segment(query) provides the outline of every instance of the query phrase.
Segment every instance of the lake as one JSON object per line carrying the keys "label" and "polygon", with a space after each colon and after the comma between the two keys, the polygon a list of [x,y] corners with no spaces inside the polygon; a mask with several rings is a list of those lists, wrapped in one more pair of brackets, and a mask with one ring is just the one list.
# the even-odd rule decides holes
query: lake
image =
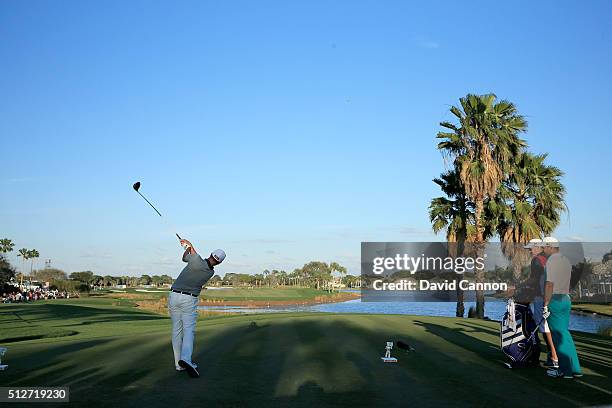
{"label": "lake", "polygon": [[[342,302],[302,306],[300,305],[263,308],[249,308],[237,306],[200,306],[199,309],[204,310],[240,313],[272,313],[295,312],[314,312],[347,313],[396,314],[455,317],[456,302],[363,302],[359,299]],[[612,326],[612,318],[572,313],[570,321],[570,329],[583,332],[596,333],[600,327]],[[487,299],[485,306],[486,316],[493,320],[501,320],[506,309],[506,302],[495,299]],[[475,302],[465,302],[466,316],[470,306],[475,306]]]}

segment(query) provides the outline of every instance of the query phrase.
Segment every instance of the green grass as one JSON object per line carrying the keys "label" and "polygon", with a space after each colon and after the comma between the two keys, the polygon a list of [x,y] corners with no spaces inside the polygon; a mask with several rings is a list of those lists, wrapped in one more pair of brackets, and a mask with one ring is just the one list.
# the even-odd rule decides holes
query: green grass
{"label": "green grass", "polygon": [[[504,358],[499,350],[497,324],[493,322],[420,316],[311,314],[305,313],[225,316],[199,319],[194,360],[200,363],[202,377],[196,380],[174,370],[170,339],[170,319],[131,307],[113,306],[112,299],[88,299],[40,302],[31,305],[0,305],[0,331],[23,331],[25,326],[50,333],[47,338],[4,343],[9,349],[5,359],[10,369],[0,373],[0,385],[5,386],[70,386],[72,405],[92,407],[235,406],[317,406],[428,406],[477,406],[516,407],[529,405],[562,407],[611,404],[610,378],[612,371],[612,339],[581,333],[574,334],[585,375],[581,380],[555,380],[546,377],[542,369],[507,370],[502,365]],[[413,345],[417,351],[409,354],[393,353],[400,359],[398,364],[385,364],[380,361],[385,341],[401,339]],[[71,336],[52,337],[55,330],[75,331]]]}
{"label": "green grass", "polygon": [[[0,305],[0,344],[12,343],[21,337],[32,336],[47,338],[69,336],[80,338],[95,337],[112,333],[117,336],[123,333],[145,332],[157,326],[161,330],[166,326],[161,322],[166,320],[164,317],[134,308],[132,303],[110,299],[82,298],[78,299],[39,301],[32,304],[12,304]],[[125,305],[120,307],[116,304]]]}
{"label": "green grass", "polygon": [[608,316],[612,316],[612,303],[605,304],[585,303],[573,303],[572,306],[573,310],[582,312],[587,313],[595,313],[601,315]]}
{"label": "green grass", "polygon": [[[289,287],[271,287],[239,288],[225,287],[222,289],[202,290],[201,297],[205,299],[209,299],[233,301],[294,301],[298,302],[311,300],[319,296],[329,296],[338,294],[311,288]],[[93,292],[90,296],[94,298],[105,297],[115,297],[119,298],[126,294],[129,296],[137,295],[141,300],[155,300],[162,296],[167,296],[168,291],[163,289],[148,289],[154,292],[145,292],[130,288],[131,289],[119,290],[115,291],[105,290]]]}
{"label": "green grass", "polygon": [[246,300],[265,301],[305,301],[313,299],[318,296],[330,296],[330,292],[308,288],[269,288],[264,287],[260,288],[235,288],[215,290],[208,290],[202,291],[202,297],[209,299],[218,299],[240,301]]}
{"label": "green grass", "polygon": [[153,289],[138,289],[130,288],[128,289],[108,289],[98,290],[90,292],[88,296],[96,298],[99,297],[105,297],[120,296],[126,294],[137,295],[143,298],[156,299],[163,296],[168,296],[169,290],[163,288]]}

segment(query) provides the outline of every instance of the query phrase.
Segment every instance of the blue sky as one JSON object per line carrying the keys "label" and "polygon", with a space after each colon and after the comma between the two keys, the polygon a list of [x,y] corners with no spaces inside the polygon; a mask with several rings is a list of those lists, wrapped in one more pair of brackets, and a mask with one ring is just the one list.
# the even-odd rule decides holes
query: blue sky
{"label": "blue sky", "polygon": [[428,200],[440,193],[430,180],[444,170],[443,159],[435,147],[439,121],[451,119],[447,109],[466,93],[494,93],[515,103],[529,121],[528,143],[534,152],[550,152],[549,162],[564,170],[570,214],[555,234],[562,239],[611,241],[610,151],[612,139],[607,119],[612,108],[611,2],[426,2],[418,5],[400,1],[208,2],[111,1],[97,2],[3,1],[0,10],[0,131],[3,167],[0,179],[0,235],[13,239],[18,247],[34,248],[66,272],[88,269],[100,274],[178,274],[180,249],[162,222],[131,189],[133,181],[142,180],[142,190],[203,253],[222,246],[229,254],[220,271],[254,273],[269,267],[291,270],[310,260],[339,261],[358,274],[360,241],[424,241],[444,239],[431,233],[427,217]]}

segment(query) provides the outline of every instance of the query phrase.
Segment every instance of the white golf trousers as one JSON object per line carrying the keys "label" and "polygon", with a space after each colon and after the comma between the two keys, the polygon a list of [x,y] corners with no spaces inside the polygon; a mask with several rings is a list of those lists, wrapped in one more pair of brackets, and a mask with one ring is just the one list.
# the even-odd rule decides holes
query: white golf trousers
{"label": "white golf trousers", "polygon": [[174,292],[170,292],[168,302],[168,307],[172,322],[172,345],[174,354],[175,366],[178,367],[178,361],[182,360],[192,365],[192,356],[195,333],[195,329],[197,318],[197,306],[199,298],[184,294]]}

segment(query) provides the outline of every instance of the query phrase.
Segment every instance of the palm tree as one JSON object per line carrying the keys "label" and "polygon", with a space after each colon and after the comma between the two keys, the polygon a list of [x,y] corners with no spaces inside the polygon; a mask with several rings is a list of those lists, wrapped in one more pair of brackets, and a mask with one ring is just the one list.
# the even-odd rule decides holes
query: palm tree
{"label": "palm tree", "polygon": [[429,208],[430,221],[435,234],[446,228],[447,233],[446,237],[449,242],[463,243],[467,240],[468,236],[473,236],[475,232],[474,219],[474,205],[467,197],[464,190],[459,176],[456,170],[452,170],[445,173],[441,174],[440,178],[434,178],[434,183],[438,184],[446,197],[439,197],[432,199]]}
{"label": "palm tree", "polygon": [[21,248],[18,252],[17,256],[21,256],[22,258],[22,268],[21,275],[20,286],[23,286],[23,278],[25,270],[25,264],[27,260],[29,257],[29,250],[25,248]]}
{"label": "palm tree", "polygon": [[[255,286],[257,286],[261,287],[264,279],[264,275],[262,274],[255,274],[253,277],[254,282]],[[234,286],[234,282],[232,282],[232,286]]]}
{"label": "palm tree", "polygon": [[280,272],[279,270],[278,278],[281,285],[284,286],[286,285],[287,276],[287,272],[283,270],[281,270]]}
{"label": "palm tree", "polygon": [[[469,94],[459,100],[461,107],[452,106],[449,111],[456,117],[458,124],[443,121],[439,124],[450,131],[439,132],[437,138],[444,139],[437,147],[455,162],[453,167],[457,169],[467,198],[474,203],[474,246],[477,257],[483,257],[487,238],[486,233],[485,202],[495,197],[502,182],[511,172],[513,158],[520,154],[526,145],[525,141],[519,138],[518,134],[526,131],[527,124],[524,118],[518,114],[516,107],[508,101],[497,101],[495,94],[481,95]],[[484,318],[484,292],[476,291],[476,315],[480,318]],[[484,281],[484,268],[476,268],[476,282]]]}
{"label": "palm tree", "polygon": [[551,234],[560,223],[561,213],[567,209],[564,201],[565,189],[560,180],[563,175],[562,171],[556,167],[545,164],[546,154],[536,155],[525,152],[516,157],[514,164],[514,170],[502,184],[495,199],[488,204],[487,209],[494,224],[501,241],[502,251],[507,258],[511,261],[514,279],[519,280],[523,267],[528,264],[531,257],[529,252],[523,249],[523,245],[531,239]]}
{"label": "palm tree", "polygon": [[6,238],[0,240],[0,253],[5,253],[12,252],[13,248],[14,248],[14,244],[12,241],[12,240]]}
{"label": "palm tree", "polygon": [[102,286],[103,284],[103,276],[97,275],[93,275],[92,280],[91,282],[92,286]]}
{"label": "palm tree", "polygon": [[37,250],[33,249],[28,251],[28,259],[32,260],[31,261],[31,263],[30,276],[32,273],[34,260],[40,256],[39,252]]}
{"label": "palm tree", "polygon": [[139,279],[138,283],[140,284],[138,285],[150,285],[152,280],[152,278],[147,274],[143,274]]}
{"label": "palm tree", "polygon": [[329,265],[330,275],[334,273],[334,272],[338,272],[340,275],[340,282],[342,282],[342,277],[348,273],[348,272],[347,268],[343,266],[336,262],[331,262]]}
{"label": "palm tree", "polygon": [[[446,239],[449,244],[449,251],[452,256],[464,256],[465,243],[473,240],[475,232],[474,219],[474,204],[467,198],[458,173],[455,169],[444,173],[438,178],[432,180],[439,186],[446,197],[438,197],[432,199],[429,207],[429,215],[433,231],[437,233],[444,229],[446,230]],[[457,296],[456,317],[463,317],[465,309],[463,292],[457,284]]]}
{"label": "palm tree", "polygon": [[105,275],[103,278],[105,288],[107,286],[113,286],[115,283],[115,279],[114,277],[109,275]]}

